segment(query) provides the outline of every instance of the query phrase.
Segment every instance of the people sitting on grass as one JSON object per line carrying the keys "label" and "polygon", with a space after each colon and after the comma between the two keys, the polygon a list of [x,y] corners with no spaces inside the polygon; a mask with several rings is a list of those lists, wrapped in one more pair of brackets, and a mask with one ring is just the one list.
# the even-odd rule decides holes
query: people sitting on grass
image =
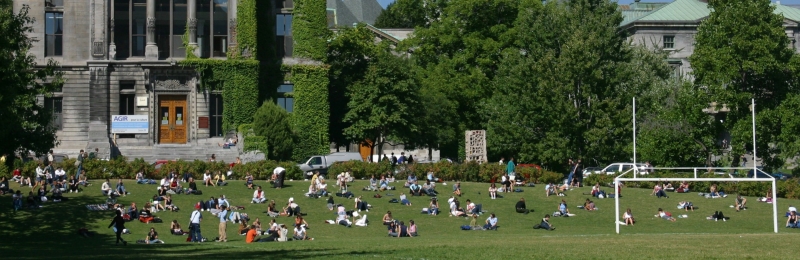
{"label": "people sitting on grass", "polygon": [[711,198],[716,198],[727,197],[727,195],[723,192],[719,191],[717,184],[713,184],[710,188],[710,193],[707,195]]}
{"label": "people sitting on grass", "polygon": [[428,169],[428,171],[426,179],[431,182],[435,183],[436,182],[440,179],[436,177],[432,169]]}
{"label": "people sitting on grass", "polygon": [[130,219],[138,219],[139,217],[139,212],[135,202],[132,202],[128,209],[127,213],[130,217]]}
{"label": "people sitting on grass", "polygon": [[314,240],[314,238],[308,237],[306,228],[303,225],[297,224],[295,226],[293,238],[295,240]]}
{"label": "people sitting on grass", "polygon": [[188,233],[186,232],[181,229],[181,225],[179,224],[177,220],[173,220],[170,228],[171,234],[176,235],[184,235]]}
{"label": "people sitting on grass", "polygon": [[150,223],[154,218],[151,211],[151,205],[149,202],[145,204],[145,206],[141,209],[138,220],[144,223]]}
{"label": "people sitting on grass", "polygon": [[654,187],[652,192],[650,196],[654,195],[658,198],[664,197],[669,198],[666,194],[662,186],[660,186],[662,185],[657,183]]}
{"label": "people sitting on grass", "polygon": [[746,210],[746,207],[747,199],[741,196],[742,195],[737,195],[734,206],[737,212],[738,212],[741,210]]}
{"label": "people sitting on grass", "polygon": [[108,196],[114,193],[110,185],[110,183],[109,179],[106,179],[104,183],[103,183],[101,187],[101,191],[104,196]]}
{"label": "people sitting on grass", "polygon": [[500,182],[502,186],[502,192],[510,192],[511,182],[511,181],[507,173],[501,176],[501,182]]}
{"label": "people sitting on grass", "polygon": [[216,186],[215,182],[213,180],[212,175],[209,170],[206,170],[203,176],[203,180],[204,184],[206,187],[210,185],[212,186]]}
{"label": "people sitting on grass", "polygon": [[484,226],[484,230],[497,230],[498,219],[497,218],[494,213],[491,213],[489,217],[487,218]]}
{"label": "people sitting on grass", "polygon": [[666,212],[661,208],[659,208],[657,214],[654,216],[660,218],[674,222],[677,220],[673,217],[672,217],[671,213],[667,212]]}
{"label": "people sitting on grass", "polygon": [[299,215],[295,216],[294,222],[296,227],[296,225],[301,225],[306,229],[310,228],[309,227],[308,224],[304,218],[302,216]]}
{"label": "people sitting on grass", "polygon": [[78,183],[79,185],[83,185],[85,187],[89,186],[90,184],[87,178],[87,176],[85,172],[85,170],[82,170],[80,175],[78,179]]}
{"label": "people sitting on grass", "polygon": [[467,214],[459,207],[459,203],[457,199],[452,197],[448,200],[448,201],[450,208],[450,215],[453,216],[457,217],[466,216]]}
{"label": "people sitting on grass", "polygon": [[695,208],[692,202],[688,201],[681,201],[680,203],[679,201],[678,208],[681,209],[685,209],[685,211],[690,211],[688,210],[694,211]]}
{"label": "people sitting on grass", "polygon": [[435,216],[438,215],[439,211],[439,205],[438,200],[435,196],[434,198],[431,198],[431,200],[429,204],[428,214]]}
{"label": "people sitting on grass", "polygon": [[690,191],[689,184],[687,181],[683,181],[675,191],[675,192],[680,193],[685,193]]}
{"label": "people sitting on grass", "polygon": [[389,183],[387,179],[386,175],[381,175],[381,177],[379,181],[379,190],[382,191],[389,189]]}
{"label": "people sitting on grass", "polygon": [[795,211],[791,211],[786,223],[786,227],[789,228],[800,228],[800,221],[799,221],[797,213]]}
{"label": "people sitting on grass", "polygon": [[453,194],[460,197],[462,194],[461,188],[461,184],[460,181],[457,181],[453,186]]}
{"label": "people sitting on grass", "polygon": [[526,214],[530,213],[531,210],[527,209],[526,207],[526,203],[524,198],[520,198],[520,200],[516,203],[515,208],[516,212],[518,213],[522,213]]}
{"label": "people sitting on grass", "polygon": [[217,171],[217,172],[214,177],[214,181],[217,186],[225,186],[229,183],[226,180],[226,174],[221,172],[222,171]]}
{"label": "people sitting on grass", "polygon": [[560,205],[559,203],[558,209],[559,213],[563,216],[568,216],[570,213],[568,209],[568,207],[566,201],[562,199]]}
{"label": "people sitting on grass", "polygon": [[373,174],[370,178],[369,181],[369,185],[367,188],[368,190],[372,190],[373,191],[378,189],[378,181]]}
{"label": "people sitting on grass", "polygon": [[664,181],[662,185],[663,190],[666,191],[674,191],[674,187],[673,187],[672,183],[668,182],[669,181]]}
{"label": "people sitting on grass", "polygon": [[408,228],[403,221],[401,221],[395,225],[395,227],[394,232],[390,232],[390,236],[395,237],[410,237],[409,235]]}
{"label": "people sitting on grass", "polygon": [[635,222],[634,218],[632,215],[631,210],[629,207],[623,215],[623,219],[626,226],[627,225],[633,226]]}
{"label": "people sitting on grass", "polygon": [[422,186],[418,184],[416,180],[410,184],[409,188],[411,196],[421,196],[422,194]]}
{"label": "people sitting on grass", "polygon": [[591,194],[593,197],[597,197],[599,195],[600,191],[600,185],[601,184],[597,183],[593,186],[592,187]]}
{"label": "people sitting on grass", "polygon": [[422,187],[423,192],[427,195],[430,196],[436,196],[438,192],[435,191],[435,183],[431,182],[430,180],[426,180],[426,182]]}
{"label": "people sitting on grass", "polygon": [[584,209],[588,211],[595,211],[597,210],[595,206],[594,202],[587,198],[584,204]]}
{"label": "people sitting on grass", "polygon": [[408,229],[407,230],[409,237],[414,237],[418,236],[417,230],[417,226],[415,224],[414,220],[410,220],[409,223]]}
{"label": "people sitting on grass", "polygon": [[177,206],[173,204],[173,201],[171,195],[167,195],[167,197],[164,204],[164,210],[169,210],[173,212],[178,211],[178,207]]}
{"label": "people sitting on grass", "polygon": [[387,211],[387,213],[383,216],[382,221],[383,225],[387,225],[391,224],[394,220],[392,216],[392,215],[391,211]]}
{"label": "people sitting on grass", "polygon": [[271,200],[269,204],[268,203],[267,214],[271,217],[276,217],[280,215],[280,213],[277,208],[274,200]]}
{"label": "people sitting on grass", "polygon": [[185,194],[189,195],[190,194],[198,194],[198,189],[193,177],[189,177],[188,182],[188,188],[185,193]]}
{"label": "people sitting on grass", "polygon": [[328,194],[327,205],[326,205],[330,212],[331,211],[334,209],[335,205],[335,203],[332,195]]}
{"label": "people sitting on grass", "polygon": [[294,198],[290,198],[288,204],[287,202],[287,206],[283,209],[283,213],[280,215],[291,216],[300,215],[300,208],[298,204],[292,199]]}
{"label": "people sitting on grass", "polygon": [[492,199],[496,199],[497,195],[497,188],[495,184],[496,183],[491,183],[488,192],[489,190],[489,194],[491,198]]}
{"label": "people sitting on grass", "polygon": [[409,187],[413,184],[415,184],[417,180],[416,175],[415,175],[412,173],[410,173],[407,178],[407,180],[405,184],[404,185],[405,187]]}
{"label": "people sitting on grass", "polygon": [[258,186],[256,190],[253,194],[253,199],[252,197],[251,203],[264,203],[266,200],[264,192],[261,186]]}
{"label": "people sitting on grass", "polygon": [[557,195],[556,188],[556,187],[553,183],[549,183],[545,186],[546,196],[547,197],[549,197],[551,195]]}
{"label": "people sitting on grass", "polygon": [[757,201],[769,203],[772,203],[773,201],[772,190],[770,189],[769,188],[766,194],[766,197],[762,197],[757,199]]}
{"label": "people sitting on grass", "polygon": [[253,180],[253,175],[249,172],[247,172],[245,178],[246,181],[245,184],[248,189],[254,189]]}
{"label": "people sitting on grass", "polygon": [[124,185],[124,184],[121,178],[119,178],[115,189],[116,193],[122,195],[123,197],[127,195],[128,193],[125,188]]}
{"label": "people sitting on grass", "polygon": [[465,212],[469,214],[474,214],[481,215],[482,213],[482,204],[476,204],[474,203],[469,199],[466,201],[467,207]]}
{"label": "people sitting on grass", "polygon": [[556,228],[549,223],[550,218],[550,215],[548,214],[547,213],[538,225],[534,226],[534,229],[538,229],[553,230]]}
{"label": "people sitting on grass", "polygon": [[162,243],[164,242],[158,239],[158,234],[155,230],[154,227],[151,227],[145,239],[145,243],[148,244],[153,244]]}

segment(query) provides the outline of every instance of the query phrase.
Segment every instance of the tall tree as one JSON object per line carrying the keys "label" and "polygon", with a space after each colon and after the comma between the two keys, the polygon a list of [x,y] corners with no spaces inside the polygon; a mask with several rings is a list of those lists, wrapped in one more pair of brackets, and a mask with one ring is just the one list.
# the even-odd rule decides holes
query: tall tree
{"label": "tall tree", "polygon": [[663,60],[649,56],[643,51],[633,51],[627,42],[626,35],[617,29],[622,19],[615,3],[607,0],[577,0],[565,2],[522,1],[515,26],[515,47],[509,49],[501,61],[492,98],[483,104],[482,115],[487,124],[487,140],[491,155],[513,155],[521,161],[540,163],[553,169],[564,169],[568,157],[582,157],[587,164],[602,164],[615,161],[629,160],[631,152],[631,98],[640,95],[653,83],[668,77],[669,71]]}
{"label": "tall tree", "polygon": [[388,45],[384,43],[370,59],[370,63],[363,78],[348,87],[349,100],[347,104],[349,111],[345,114],[344,121],[351,125],[344,129],[345,134],[354,140],[372,140],[372,150],[374,154],[375,147],[380,147],[391,140],[397,142],[408,143],[419,131],[416,121],[420,114],[419,86],[412,74],[410,61],[394,55]]}
{"label": "tall tree", "polygon": [[[759,116],[763,112],[772,113],[786,98],[788,94],[797,91],[796,84],[791,84],[795,79],[798,71],[792,60],[795,56],[785,32],[783,25],[784,18],[779,14],[774,14],[774,8],[769,0],[709,0],[710,16],[700,24],[696,38],[696,48],[690,59],[693,69],[696,84],[708,90],[708,95],[705,103],[716,102],[720,105],[725,104],[731,109],[724,121],[725,129],[729,129],[732,137],[731,143],[735,153],[740,154],[745,152],[744,145],[751,137],[749,99],[755,99]],[[779,134],[766,134],[760,135],[757,149],[763,154],[773,154],[777,152],[770,144],[774,142],[773,138]],[[782,166],[780,161],[765,162],[767,167]],[[770,129],[774,131],[780,133],[780,129]]]}
{"label": "tall tree", "polygon": [[27,34],[33,32],[31,25],[34,21],[28,14],[29,10],[28,6],[23,6],[18,13],[14,13],[11,0],[0,0],[0,65],[0,81],[3,85],[3,90],[0,94],[0,126],[0,137],[3,141],[0,145],[0,153],[9,154],[19,151],[32,151],[42,155],[57,144],[55,130],[50,124],[53,114],[41,105],[37,104],[37,96],[48,96],[62,84],[61,72],[56,71],[57,64],[51,58],[44,66],[40,66],[35,63],[35,57],[29,53],[34,39],[29,38]]}
{"label": "tall tree", "polygon": [[379,28],[414,28],[419,26],[423,26],[427,23],[424,3],[425,5],[425,0],[397,0],[386,7],[375,20],[375,26]]}
{"label": "tall tree", "polygon": [[374,42],[375,36],[373,32],[366,28],[364,24],[359,24],[353,27],[343,28],[338,31],[329,42],[326,63],[330,65],[329,74],[329,102],[331,106],[329,135],[332,142],[336,143],[337,147],[355,142],[360,142],[365,140],[354,140],[346,135],[343,130],[351,125],[343,120],[345,115],[349,109],[347,105],[349,100],[347,93],[347,87],[361,80],[362,80],[370,63],[370,57],[374,57],[379,48]]}
{"label": "tall tree", "polygon": [[[453,102],[459,112],[455,132],[462,132],[469,129],[482,129],[483,125],[477,112],[478,103],[492,95],[494,78],[498,68],[498,61],[502,56],[502,52],[513,44],[511,30],[518,11],[518,0],[499,0],[495,1],[473,0],[448,1],[444,0],[426,1],[426,15],[429,21],[428,26],[417,28],[413,37],[402,44],[413,52],[412,57],[421,68],[420,83],[424,88],[436,89]],[[449,146],[463,147],[463,141]],[[454,155],[456,151],[444,151],[446,155]]]}

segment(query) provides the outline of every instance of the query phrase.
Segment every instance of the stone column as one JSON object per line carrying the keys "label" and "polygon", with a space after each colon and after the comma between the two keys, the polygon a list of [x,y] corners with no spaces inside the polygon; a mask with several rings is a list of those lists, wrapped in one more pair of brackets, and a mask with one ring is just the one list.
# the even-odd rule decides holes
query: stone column
{"label": "stone column", "polygon": [[147,23],[145,57],[146,60],[158,60],[158,48],[155,41],[155,25],[156,21],[155,14],[155,0],[147,0],[146,4],[147,4],[146,14],[147,16]]}
{"label": "stone column", "polygon": [[108,10],[107,1],[101,0],[93,0],[91,3],[90,17],[92,22],[92,26],[91,30],[92,36],[91,35],[92,42],[91,51],[92,59],[97,60],[105,59],[107,34],[106,25],[108,18]]}
{"label": "stone column", "polygon": [[115,6],[114,1],[109,1],[110,3],[110,10],[108,11],[109,21],[109,29],[108,27],[110,37],[109,39],[110,45],[109,43],[108,58],[110,60],[115,60],[116,58],[115,34]]}
{"label": "stone column", "polygon": [[189,37],[188,42],[188,48],[192,49],[195,56],[200,57],[200,51],[198,47],[197,40],[197,24],[196,11],[197,9],[196,0],[188,0],[187,7],[187,16],[188,20],[187,21]]}

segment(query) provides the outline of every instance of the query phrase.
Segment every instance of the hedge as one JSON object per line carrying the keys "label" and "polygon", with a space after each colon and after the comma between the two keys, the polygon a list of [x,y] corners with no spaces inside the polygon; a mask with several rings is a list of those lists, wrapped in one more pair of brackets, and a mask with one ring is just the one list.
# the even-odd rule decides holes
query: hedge
{"label": "hedge", "polygon": [[[142,170],[147,178],[156,179],[161,179],[169,172],[174,171],[181,174],[187,172],[199,179],[206,170],[215,171],[228,171],[230,163],[222,162],[209,162],[201,160],[187,161],[182,160],[172,161],[161,165],[157,171],[154,165],[141,159],[130,161],[121,156],[113,160],[85,160],[83,166],[88,179],[98,179],[113,178],[134,179],[138,171]],[[269,179],[275,167],[280,166],[287,170],[286,179],[299,179],[303,178],[302,172],[294,162],[279,162],[266,160],[234,165],[232,176],[228,179],[243,179],[247,172],[252,173],[256,179]],[[35,171],[38,165],[38,161],[30,161],[20,166],[23,176],[35,177]],[[77,169],[75,165],[75,159],[67,159],[55,166],[62,166],[69,175],[74,175]],[[0,166],[0,176],[10,177],[12,170],[4,170]]]}
{"label": "hedge", "polygon": [[[373,175],[377,176],[392,173],[396,173],[394,177],[398,179],[405,179],[408,175],[412,174],[423,180],[429,171],[434,172],[436,177],[446,181],[493,182],[497,182],[504,173],[506,169],[505,165],[491,164],[479,164],[475,162],[469,162],[461,164],[452,163],[447,161],[442,161],[430,164],[402,164],[394,167],[387,161],[379,163],[371,163],[355,161],[336,163],[327,171],[331,174],[337,174],[341,172],[350,171],[353,177],[359,179],[366,179]],[[562,174],[531,168],[518,168],[517,174],[536,183],[557,182],[564,178]]]}

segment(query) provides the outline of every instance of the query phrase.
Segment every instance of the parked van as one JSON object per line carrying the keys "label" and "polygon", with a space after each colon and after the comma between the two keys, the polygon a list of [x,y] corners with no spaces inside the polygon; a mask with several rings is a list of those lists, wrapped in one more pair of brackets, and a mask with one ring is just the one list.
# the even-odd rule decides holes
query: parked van
{"label": "parked van", "polygon": [[340,152],[336,153],[332,153],[328,155],[316,155],[309,158],[303,163],[297,165],[305,174],[308,179],[315,171],[319,171],[321,175],[326,175],[328,170],[330,166],[336,162],[355,161],[363,161],[360,153],[354,152]]}

